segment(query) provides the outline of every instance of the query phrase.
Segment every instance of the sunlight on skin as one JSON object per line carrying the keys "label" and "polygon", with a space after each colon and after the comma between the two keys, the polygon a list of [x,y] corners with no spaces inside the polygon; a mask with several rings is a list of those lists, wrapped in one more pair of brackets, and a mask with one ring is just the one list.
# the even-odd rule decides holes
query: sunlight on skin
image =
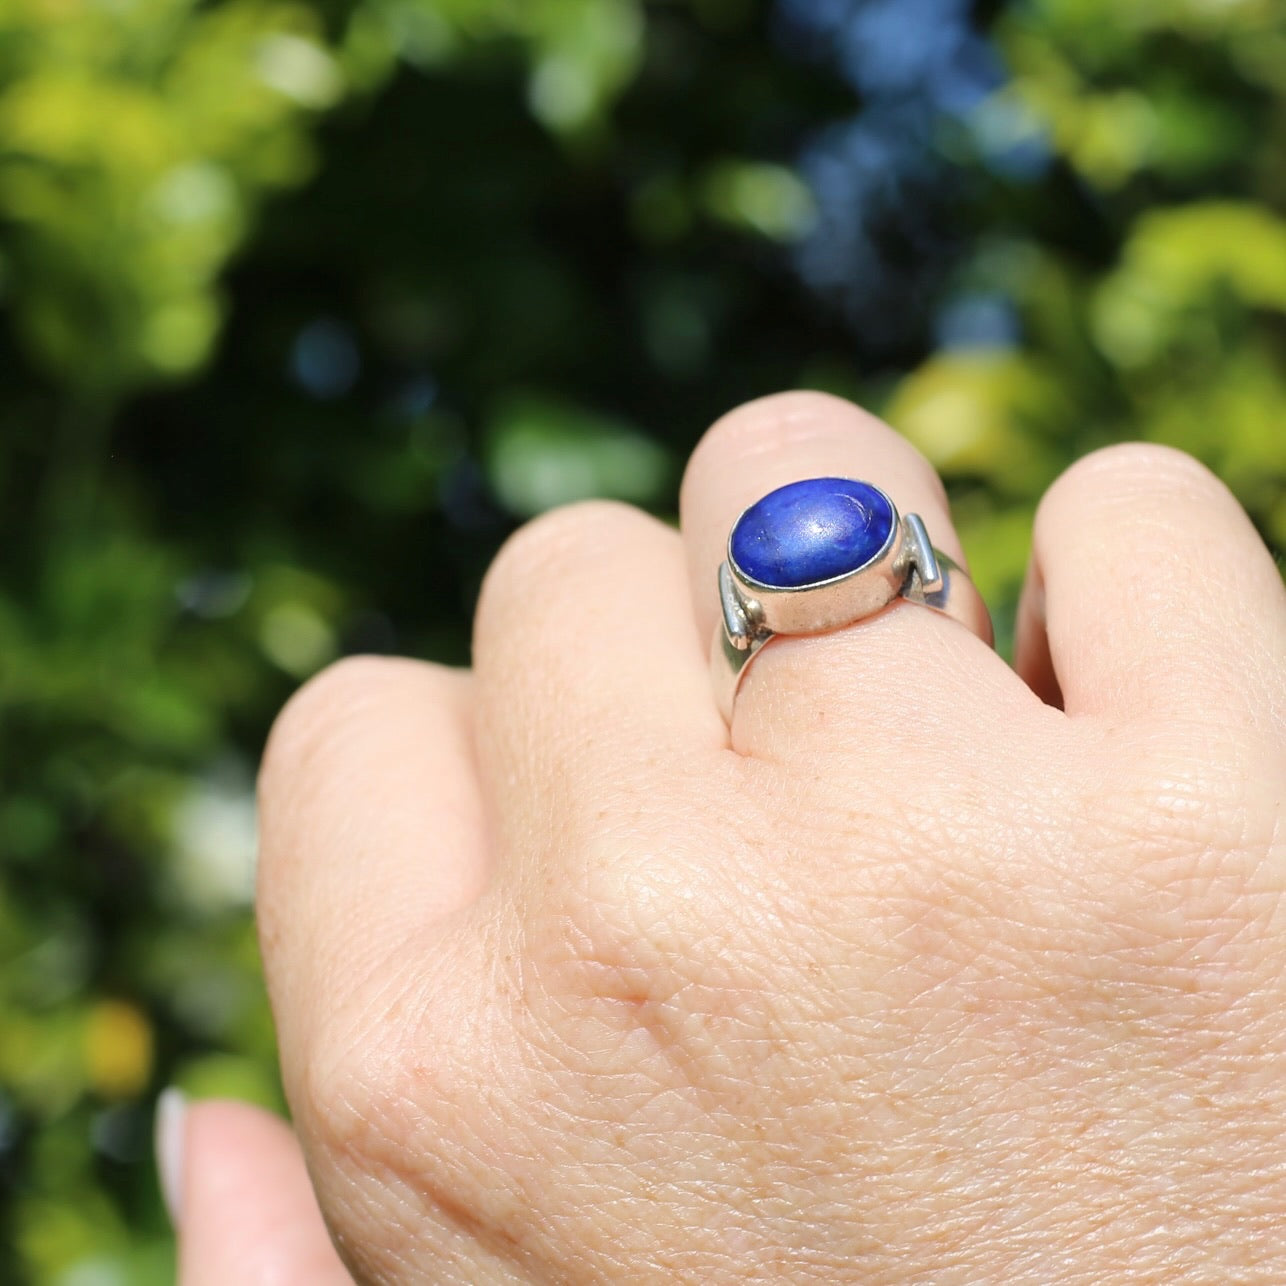
{"label": "sunlight on skin", "polygon": [[[582,505],[543,517],[512,539],[489,574],[479,606],[472,677],[402,660],[350,660],[306,687],[278,722],[263,768],[262,938],[287,1087],[322,1210],[358,1281],[1048,1281],[1052,1262],[1066,1282],[1268,1280],[1286,1273],[1279,1233],[1286,1202],[1286,1102],[1280,786],[1286,766],[1286,600],[1273,562],[1223,485],[1179,452],[1134,445],[1089,456],[1055,484],[1038,513],[1015,672],[958,622],[903,604],[831,635],[775,641],[754,665],[727,730],[712,707],[703,643],[719,619],[713,578],[731,520],[750,501],[795,476],[865,476],[923,517],[937,544],[958,553],[940,483],[912,447],[864,412],[820,395],[788,395],[745,406],[716,425],[693,455],[683,489],[683,536],[621,505]],[[285,1130],[256,1119],[252,1145],[277,1156],[285,1218],[262,1232],[263,1254],[326,1255],[300,1158]],[[180,1229],[186,1243],[204,1225],[189,1192],[205,1163],[189,1131]],[[621,630],[642,583],[649,587],[649,631]],[[1122,573],[1122,553],[1157,574],[1140,590]]]}

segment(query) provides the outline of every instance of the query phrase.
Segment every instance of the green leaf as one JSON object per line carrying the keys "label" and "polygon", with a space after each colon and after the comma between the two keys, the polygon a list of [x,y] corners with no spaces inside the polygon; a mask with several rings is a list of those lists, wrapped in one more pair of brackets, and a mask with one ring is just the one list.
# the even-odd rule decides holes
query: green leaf
{"label": "green leaf", "polygon": [[499,498],[516,515],[527,517],[575,500],[609,498],[645,505],[658,503],[673,477],[674,461],[658,444],[619,421],[539,396],[509,400],[495,414],[488,432],[487,474]]}

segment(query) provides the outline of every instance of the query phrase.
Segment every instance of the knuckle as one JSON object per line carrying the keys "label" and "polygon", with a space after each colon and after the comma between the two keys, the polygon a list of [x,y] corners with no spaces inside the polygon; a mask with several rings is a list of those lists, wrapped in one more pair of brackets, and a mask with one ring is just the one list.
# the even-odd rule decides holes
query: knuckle
{"label": "knuckle", "polygon": [[354,656],[335,663],[306,683],[288,702],[270,731],[259,772],[259,860],[257,868],[257,912],[264,940],[274,939],[280,916],[290,914],[301,866],[308,860],[309,839],[315,833],[315,805],[349,763],[356,763],[363,755],[361,730],[381,728],[380,710],[392,700],[405,700],[402,686],[409,677],[450,679],[447,671],[412,661],[374,656]]}
{"label": "knuckle", "polygon": [[460,978],[447,979],[445,958],[395,987],[369,978],[334,987],[327,1014],[318,1015],[304,1042],[300,1057],[292,1060],[291,1106],[317,1145],[331,1155],[356,1160],[369,1157],[405,1138],[413,1122],[432,1109],[448,1087],[460,1027],[448,997],[459,997],[464,988]]}
{"label": "knuckle", "polygon": [[[330,1225],[350,1245],[362,1247],[372,1212],[385,1209],[398,1189],[405,1190],[414,1179],[407,1166],[411,1113],[399,1111],[401,1135],[388,1119],[402,1095],[402,1072],[389,1061],[384,1045],[319,1050],[305,1064],[289,1089],[292,1121],[308,1155],[310,1174]],[[421,1221],[417,1232],[422,1237],[431,1235],[433,1228]]]}
{"label": "knuckle", "polygon": [[1156,496],[1188,498],[1228,495],[1227,489],[1209,469],[1192,456],[1176,448],[1149,442],[1126,442],[1103,447],[1085,456],[1068,468],[1049,490],[1046,500],[1053,507],[1065,504],[1084,505],[1086,501],[1110,503],[1135,502]]}
{"label": "knuckle", "polygon": [[1173,717],[1158,725],[1142,725],[1120,743],[1115,766],[1121,789],[1118,799],[1141,823],[1152,828],[1154,846],[1167,850],[1186,841],[1236,851],[1244,847],[1252,817],[1272,811],[1261,807],[1259,787],[1270,787],[1281,761],[1267,741],[1232,718],[1212,728],[1194,712],[1187,723]]}
{"label": "knuckle", "polygon": [[685,489],[728,472],[730,465],[741,465],[758,457],[788,458],[793,449],[815,447],[820,435],[850,437],[854,432],[865,436],[867,448],[921,478],[945,505],[945,489],[931,465],[913,443],[869,411],[833,394],[809,390],[795,390],[770,395],[746,403],[725,414],[706,432],[693,454],[685,478]]}
{"label": "knuckle", "polygon": [[391,658],[372,656],[352,656],[335,662],[308,681],[293,695],[276,719],[269,736],[263,758],[260,781],[261,794],[268,794],[289,774],[297,772],[301,762],[312,757],[320,747],[328,745],[338,729],[345,725],[390,681],[402,673],[407,663]]}
{"label": "knuckle", "polygon": [[1277,968],[1275,944],[1286,883],[1278,850],[1281,839],[1246,747],[1229,745],[1225,753],[1196,756],[1161,747],[1134,747],[1134,764],[1117,766],[1114,808],[1101,819],[1094,846],[1099,853],[1085,892],[1075,901],[1079,936],[1090,949],[1078,953],[1095,994],[1110,997],[1118,1012],[1179,1019],[1197,1009],[1216,1016],[1229,1014]]}
{"label": "knuckle", "polygon": [[867,414],[851,402],[833,394],[812,390],[786,390],[757,398],[740,405],[720,418],[712,428],[711,433],[754,432],[765,428],[772,429],[798,421],[812,422],[837,415]]}
{"label": "knuckle", "polygon": [[853,976],[861,972],[834,908],[821,904],[813,892],[771,874],[781,849],[773,839],[749,840],[736,865],[713,860],[727,845],[714,831],[694,835],[680,848],[660,834],[613,841],[610,828],[586,853],[580,877],[536,889],[523,914],[525,958],[531,966],[532,1045],[544,1048],[547,1057],[573,1072],[593,1069],[686,1082],[709,1057],[740,1065],[735,1049],[787,1050],[795,1040],[809,1041],[819,1025],[810,1019],[822,1014],[821,1025],[852,996]]}
{"label": "knuckle", "polygon": [[607,500],[588,500],[557,508],[530,520],[509,537],[494,558],[484,578],[476,612],[480,622],[503,614],[514,600],[524,597],[534,585],[545,584],[550,576],[562,573],[578,559],[584,559],[587,550],[601,551],[604,547],[618,544],[626,528],[640,519],[638,511],[623,503]]}
{"label": "knuckle", "polygon": [[712,960],[728,962],[745,948],[744,936],[736,931],[745,895],[736,896],[709,862],[689,860],[660,844],[617,843],[608,835],[586,850],[582,877],[542,889],[525,918],[532,931],[528,946],[551,993],[582,1000],[607,1001],[672,994],[696,982]]}
{"label": "knuckle", "polygon": [[806,437],[813,433],[818,424],[842,418],[874,418],[854,404],[829,393],[796,390],[777,393],[747,402],[726,413],[709,428],[694,453],[694,462],[712,454],[722,468],[735,452],[738,457],[763,451],[780,450],[797,437]]}
{"label": "knuckle", "polygon": [[354,1191],[399,1187],[422,1203],[428,1219],[463,1206],[485,1211],[495,1171],[479,1166],[474,1149],[493,1154],[493,1146],[507,1151],[521,1107],[537,1098],[526,1048],[519,1042],[510,1008],[516,1006],[512,978],[492,961],[482,973],[484,945],[463,933],[444,942],[442,953],[402,988],[370,990],[343,998],[316,1028],[296,1059],[285,1065],[291,1110],[313,1165],[333,1190],[351,1197]]}
{"label": "knuckle", "polygon": [[809,391],[788,391],[767,396],[746,403],[725,414],[710,427],[694,452],[691,468],[725,470],[728,461],[786,449],[796,440],[806,438],[815,433],[816,425],[841,418],[863,417],[867,414],[853,404],[831,394]]}
{"label": "knuckle", "polygon": [[370,1047],[358,1045],[336,1046],[314,1041],[308,1057],[301,1061],[290,1095],[292,1114],[301,1132],[305,1133],[314,1150],[330,1159],[350,1156],[358,1149],[371,1115],[372,1104],[380,1100],[376,1070],[371,1066]]}
{"label": "knuckle", "polygon": [[[331,1042],[315,1051],[294,1079],[289,1096],[293,1123],[305,1144],[316,1183],[329,1197],[328,1214],[339,1226],[363,1223],[363,1207],[388,1200],[390,1188],[416,1185],[417,1173],[428,1172],[430,1159],[413,1150],[412,1141],[434,1111],[435,1101],[415,1079],[415,1068],[385,1033],[385,1038],[348,1046]],[[440,1128],[449,1129],[448,1121],[439,1121]]]}

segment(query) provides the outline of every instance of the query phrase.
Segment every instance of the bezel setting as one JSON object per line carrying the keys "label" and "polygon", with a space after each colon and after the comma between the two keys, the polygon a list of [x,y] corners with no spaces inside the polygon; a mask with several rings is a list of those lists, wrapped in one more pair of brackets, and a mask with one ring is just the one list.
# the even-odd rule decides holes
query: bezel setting
{"label": "bezel setting", "polygon": [[[727,632],[740,651],[758,634],[805,634],[822,632],[849,624],[886,606],[901,592],[913,565],[923,562],[923,550],[932,551],[921,523],[918,530],[910,534],[893,501],[882,490],[867,483],[861,483],[883,498],[891,514],[890,530],[881,548],[864,563],[838,576],[796,587],[771,586],[746,574],[737,564],[732,550],[733,536],[746,513],[755,506],[746,506],[730,530],[725,561],[720,570],[720,594]],[[940,579],[935,559],[932,580]]]}
{"label": "bezel setting", "polygon": [[[727,720],[740,682],[756,653],[776,635],[812,635],[851,625],[878,612],[900,597],[964,619],[977,618],[982,631],[990,638],[990,623],[980,597],[956,565],[933,547],[922,519],[913,513],[901,516],[891,498],[879,488],[856,479],[841,479],[875,491],[887,503],[891,516],[891,527],[882,547],[862,564],[843,574],[799,586],[773,586],[748,575],[735,563],[733,537],[751,505],[744,509],[730,529],[725,559],[717,572],[722,621],[713,641],[712,658],[720,707]],[[970,607],[960,605],[961,585],[970,598]]]}

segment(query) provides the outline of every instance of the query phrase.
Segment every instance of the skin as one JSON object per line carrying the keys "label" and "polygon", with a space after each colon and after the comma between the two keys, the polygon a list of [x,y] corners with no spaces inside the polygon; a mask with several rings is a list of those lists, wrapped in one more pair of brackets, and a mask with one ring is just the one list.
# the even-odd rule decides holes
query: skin
{"label": "skin", "polygon": [[713,707],[705,658],[716,619],[715,570],[739,509],[782,482],[829,473],[868,478],[924,519],[937,545],[963,562],[938,478],[905,441],[856,407],[816,394],[789,394],[745,406],[715,425],[693,455],[682,490],[682,536],[630,508],[594,503],[551,513],[516,534],[490,569],[478,609],[472,674],[387,658],[342,661],[293,699],[273,732],[263,770],[259,922],[298,1146],[280,1123],[236,1104],[199,1105],[187,1114],[180,1222],[184,1286],[218,1282],[460,1282],[1263,1283],[1286,1281],[1286,600],[1271,558],[1226,488],[1192,459],[1158,446],[1118,446],[1081,460],[1051,488],[1038,512],[1012,670],[961,624],[905,603],[834,634],[773,642],[750,669],[729,732]]}

